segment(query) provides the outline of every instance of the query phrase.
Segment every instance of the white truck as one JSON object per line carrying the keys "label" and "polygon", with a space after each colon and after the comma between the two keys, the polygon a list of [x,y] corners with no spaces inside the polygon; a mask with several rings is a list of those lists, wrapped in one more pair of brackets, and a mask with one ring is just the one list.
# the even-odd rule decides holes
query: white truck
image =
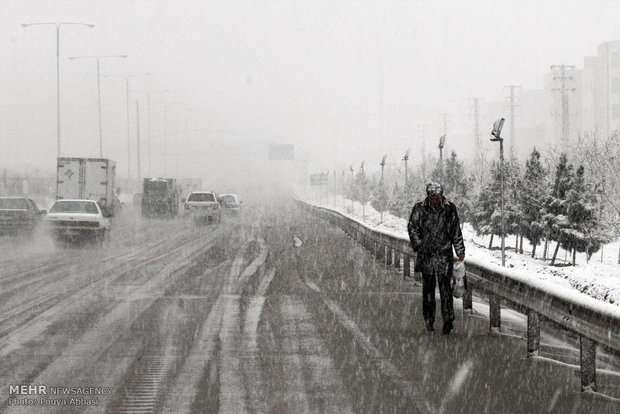
{"label": "white truck", "polygon": [[115,210],[119,207],[115,193],[115,181],[116,165],[114,161],[108,159],[94,158],[83,158],[61,157],[57,159],[57,183],[56,200],[73,199],[92,200],[98,202],[101,208],[108,211],[110,215],[114,215]]}

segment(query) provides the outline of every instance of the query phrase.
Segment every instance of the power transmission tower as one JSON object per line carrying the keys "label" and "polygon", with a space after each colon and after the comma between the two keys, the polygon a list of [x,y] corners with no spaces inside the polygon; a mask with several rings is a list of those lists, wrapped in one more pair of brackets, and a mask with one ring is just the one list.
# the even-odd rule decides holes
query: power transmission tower
{"label": "power transmission tower", "polygon": [[516,130],[515,113],[515,109],[518,105],[516,104],[515,95],[515,90],[521,87],[519,85],[508,85],[505,87],[510,89],[510,94],[508,98],[510,103],[510,151],[511,155],[515,155]]}
{"label": "power transmission tower", "polygon": [[575,80],[572,71],[576,70],[574,65],[563,65],[552,65],[551,70],[555,72],[553,80],[560,80],[560,87],[551,89],[554,91],[560,92],[562,112],[561,111],[562,126],[561,141],[562,145],[566,145],[568,143],[570,130],[569,117],[569,105],[568,92],[573,92],[577,89],[573,87],[568,87],[567,81]]}

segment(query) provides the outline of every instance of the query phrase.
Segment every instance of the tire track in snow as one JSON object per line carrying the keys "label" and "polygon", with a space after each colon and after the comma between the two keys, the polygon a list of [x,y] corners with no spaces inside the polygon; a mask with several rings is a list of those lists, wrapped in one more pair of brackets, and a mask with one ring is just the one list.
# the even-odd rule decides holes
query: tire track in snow
{"label": "tire track in snow", "polygon": [[[57,383],[71,384],[74,377],[73,372],[86,372],[93,361],[97,361],[103,353],[125,333],[144,310],[148,309],[157,299],[158,295],[148,294],[168,283],[171,274],[190,265],[195,256],[211,248],[212,242],[206,245],[203,240],[198,239],[185,246],[185,250],[179,254],[144,285],[134,291],[132,295],[119,303],[109,312],[102,316],[93,327],[84,333],[74,344],[70,345],[41,372],[31,382],[44,384]],[[20,412],[19,408],[14,406],[15,412]],[[133,300],[134,296],[140,300]]]}

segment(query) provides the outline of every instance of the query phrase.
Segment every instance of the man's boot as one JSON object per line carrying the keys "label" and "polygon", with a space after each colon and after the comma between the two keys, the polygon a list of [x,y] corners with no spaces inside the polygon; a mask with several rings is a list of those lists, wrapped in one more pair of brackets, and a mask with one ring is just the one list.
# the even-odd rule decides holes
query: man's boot
{"label": "man's boot", "polygon": [[448,335],[452,330],[453,329],[453,325],[452,321],[447,321],[449,322],[444,322],[442,332],[444,335]]}
{"label": "man's boot", "polygon": [[433,321],[429,320],[425,320],[426,331],[427,330],[429,332],[434,332],[434,330]]}

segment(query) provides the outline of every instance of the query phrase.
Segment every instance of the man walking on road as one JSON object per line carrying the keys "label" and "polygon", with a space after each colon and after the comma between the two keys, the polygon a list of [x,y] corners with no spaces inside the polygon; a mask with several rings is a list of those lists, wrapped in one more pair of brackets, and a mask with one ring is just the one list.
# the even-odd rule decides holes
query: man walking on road
{"label": "man walking on road", "polygon": [[443,334],[449,334],[453,327],[454,316],[451,279],[454,259],[453,252],[453,246],[459,261],[463,261],[465,256],[465,249],[456,206],[443,196],[443,189],[440,184],[432,182],[426,185],[427,196],[424,201],[416,203],[412,210],[408,225],[408,233],[412,247],[417,253],[415,264],[415,271],[423,273],[423,314],[427,331],[434,331],[435,307],[435,285],[439,284],[439,288],[443,321]]}

